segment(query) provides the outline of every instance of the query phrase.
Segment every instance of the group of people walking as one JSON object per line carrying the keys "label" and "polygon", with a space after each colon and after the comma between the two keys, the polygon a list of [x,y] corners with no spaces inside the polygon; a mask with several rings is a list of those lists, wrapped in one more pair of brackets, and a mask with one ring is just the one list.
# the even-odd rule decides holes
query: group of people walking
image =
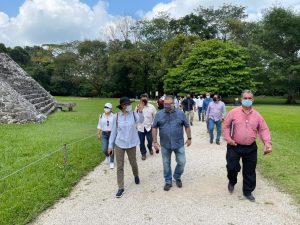
{"label": "group of people walking", "polygon": [[[256,136],[259,135],[264,143],[264,154],[270,153],[272,149],[270,134],[268,127],[266,123],[259,113],[252,108],[252,104],[254,101],[252,92],[247,90],[242,93],[241,100],[242,105],[235,108],[226,115],[226,111],[225,104],[221,101],[220,97],[217,93],[211,98],[208,92],[204,99],[201,94],[197,99],[193,99],[188,94],[185,99],[179,100],[182,108],[176,106],[178,100],[169,95],[164,97],[163,102],[163,106],[158,112],[154,106],[148,102],[148,94],[142,94],[139,104],[133,110],[132,105],[132,101],[127,97],[120,98],[118,108],[120,112],[112,114],[112,104],[107,102],[104,106],[104,113],[99,116],[98,129],[98,137],[101,141],[102,150],[111,169],[114,169],[114,157],[116,158],[117,170],[117,177],[118,189],[116,195],[117,198],[121,198],[125,191],[124,186],[124,157],[126,151],[132,170],[134,183],[139,184],[140,182],[138,166],[136,156],[136,146],[139,145],[142,160],[146,160],[147,154],[154,155],[153,148],[157,154],[161,151],[163,162],[163,173],[165,182],[164,190],[169,191],[172,187],[172,180],[174,179],[178,188],[183,187],[181,178],[186,164],[185,151],[185,146],[190,146],[192,142],[191,130],[194,112],[198,112],[199,121],[206,121],[209,134],[210,143],[214,142],[214,125],[217,129],[216,144],[220,145],[220,140],[223,122],[223,130],[224,138],[227,143],[227,152],[226,156],[227,164],[228,190],[231,194],[237,181],[237,175],[241,168],[239,161],[242,157],[243,165],[243,193],[245,197],[251,201],[256,200],[252,194],[256,184],[256,176],[255,172],[257,160],[257,153]],[[177,164],[173,174],[171,167],[171,158],[172,152],[174,152]],[[184,136],[184,129],[186,134],[186,142]],[[145,143],[145,139],[147,139],[147,149]],[[158,132],[160,138],[157,137]]]}

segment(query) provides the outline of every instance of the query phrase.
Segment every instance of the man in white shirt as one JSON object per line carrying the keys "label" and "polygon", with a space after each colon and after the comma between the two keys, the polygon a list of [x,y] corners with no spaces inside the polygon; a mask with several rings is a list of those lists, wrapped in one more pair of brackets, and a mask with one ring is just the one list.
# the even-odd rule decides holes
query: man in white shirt
{"label": "man in white shirt", "polygon": [[202,95],[198,96],[198,97],[196,101],[196,104],[198,112],[199,121],[205,122],[204,121],[204,113],[202,109],[203,109],[203,102],[204,100]]}
{"label": "man in white shirt", "polygon": [[144,119],[143,123],[138,123],[137,127],[140,141],[140,151],[142,156],[142,160],[146,160],[146,153],[147,153],[145,145],[145,136],[147,139],[147,146],[150,154],[153,155],[152,144],[153,141],[152,136],[152,126],[155,116],[156,112],[156,108],[151,104],[148,101],[148,94],[146,93],[141,95],[141,99],[139,105],[143,110]]}

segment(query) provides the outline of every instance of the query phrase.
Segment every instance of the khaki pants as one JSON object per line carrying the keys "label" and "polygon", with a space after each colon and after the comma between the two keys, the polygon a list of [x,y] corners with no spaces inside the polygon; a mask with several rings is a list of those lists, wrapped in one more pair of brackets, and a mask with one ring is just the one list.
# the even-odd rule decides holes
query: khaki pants
{"label": "khaki pants", "polygon": [[117,146],[116,146],[114,152],[116,156],[117,168],[117,181],[119,188],[124,188],[124,161],[125,151],[126,151],[130,164],[131,165],[133,174],[135,177],[138,176],[138,167],[136,157],[136,146],[128,149],[124,149]]}
{"label": "khaki pants", "polygon": [[194,111],[192,110],[190,111],[185,111],[185,114],[189,124],[193,123],[194,115]]}

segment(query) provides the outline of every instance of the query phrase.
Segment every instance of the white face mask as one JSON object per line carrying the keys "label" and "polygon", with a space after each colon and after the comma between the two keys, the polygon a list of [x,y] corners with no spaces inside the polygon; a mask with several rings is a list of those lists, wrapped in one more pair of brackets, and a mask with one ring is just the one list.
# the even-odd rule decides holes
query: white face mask
{"label": "white face mask", "polygon": [[129,106],[126,106],[126,111],[129,112],[132,110],[132,106],[131,105],[127,105]]}
{"label": "white face mask", "polygon": [[210,98],[210,95],[207,95],[207,98]]}
{"label": "white face mask", "polygon": [[112,110],[108,108],[104,108],[104,112],[107,113],[108,113]]}

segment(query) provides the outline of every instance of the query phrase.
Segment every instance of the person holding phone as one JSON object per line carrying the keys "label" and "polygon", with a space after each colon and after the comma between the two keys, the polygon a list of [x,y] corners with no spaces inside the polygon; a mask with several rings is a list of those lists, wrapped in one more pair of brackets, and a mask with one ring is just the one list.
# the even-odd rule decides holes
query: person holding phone
{"label": "person holding phone", "polygon": [[153,141],[152,136],[152,126],[156,112],[156,110],[154,106],[148,102],[148,94],[146,93],[141,95],[141,99],[139,104],[135,109],[136,112],[139,106],[143,111],[144,119],[143,123],[138,123],[137,125],[139,138],[140,140],[140,150],[142,158],[142,160],[146,160],[146,155],[147,153],[145,143],[145,137],[147,140],[147,147],[150,154],[151,155],[153,155],[152,144]]}
{"label": "person holding phone", "polygon": [[253,94],[250,90],[244,90],[241,98],[242,106],[234,108],[230,111],[225,119],[223,129],[224,138],[227,142],[227,152],[226,156],[227,164],[227,176],[229,181],[228,186],[228,192],[233,193],[235,184],[237,183],[237,177],[238,173],[241,169],[240,162],[240,158],[242,158],[243,166],[243,193],[246,198],[251,201],[255,201],[255,198],[252,193],[256,186],[256,178],[257,150],[256,139],[258,134],[259,135],[264,144],[263,154],[265,155],[271,153],[272,149],[271,138],[269,129],[263,117],[251,107],[254,101]]}
{"label": "person holding phone", "polygon": [[[169,191],[172,186],[172,180],[171,157],[173,151],[175,154],[177,164],[173,176],[176,182],[177,187],[182,188],[182,184],[181,177],[184,171],[186,161],[184,144],[186,144],[188,148],[191,144],[192,137],[191,136],[191,130],[190,125],[185,115],[182,111],[175,108],[173,96],[166,96],[164,103],[164,110],[159,111],[156,115],[152,127],[152,132],[154,148],[158,152],[161,144],[161,150],[163,162],[163,170],[165,182],[164,190]],[[186,133],[187,137],[187,141],[184,143],[183,128],[184,126]],[[157,129],[159,129],[160,141],[160,145],[158,144],[157,135]]]}
{"label": "person holding phone", "polygon": [[109,164],[110,168],[110,169],[114,169],[114,155],[112,151],[109,155],[108,150],[108,148],[109,140],[112,128],[113,121],[112,104],[110,103],[105,103],[104,108],[104,113],[99,116],[99,119],[97,129],[97,135],[99,140],[101,140],[101,142],[102,152],[105,154],[106,158],[106,163]]}
{"label": "person holding phone", "polygon": [[136,147],[140,142],[137,127],[137,123],[143,123],[144,119],[143,112],[143,108],[138,106],[136,111],[132,111],[132,107],[131,103],[135,101],[130,101],[129,97],[121,97],[119,103],[118,107],[121,111],[115,114],[112,129],[111,136],[110,134],[108,153],[110,154],[113,150],[114,145],[117,165],[117,181],[119,189],[116,194],[116,198],[121,198],[125,192],[124,185],[124,162],[125,152],[126,152],[131,166],[134,177],[135,185],[140,183],[138,167],[136,157]]}

